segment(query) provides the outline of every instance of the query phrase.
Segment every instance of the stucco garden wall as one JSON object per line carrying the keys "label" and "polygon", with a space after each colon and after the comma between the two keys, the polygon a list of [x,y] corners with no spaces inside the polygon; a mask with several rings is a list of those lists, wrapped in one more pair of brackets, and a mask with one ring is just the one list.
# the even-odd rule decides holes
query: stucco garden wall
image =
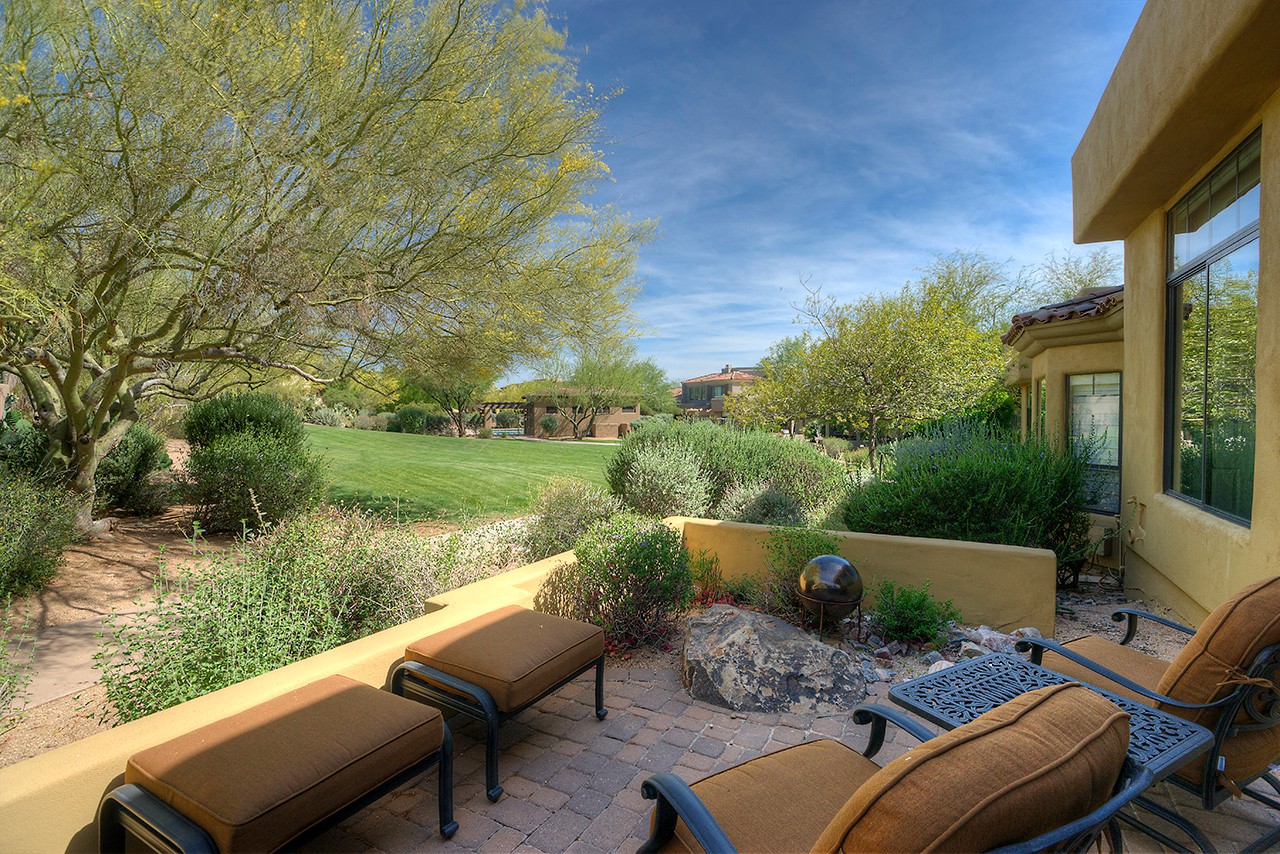
{"label": "stucco garden wall", "polygon": [[[1006,631],[1033,625],[1046,636],[1054,634],[1056,562],[1053,551],[1000,545],[846,532],[832,532],[841,540],[840,554],[855,565],[869,592],[882,578],[912,584],[930,581],[932,594],[941,599],[952,599],[968,624],[985,624]],[[689,551],[707,550],[717,555],[725,579],[753,576],[762,577],[767,571],[765,544],[770,528],[766,526],[703,519],[681,518],[667,521],[681,525]],[[864,607],[874,602],[874,596],[867,597]]]}
{"label": "stucco garden wall", "polygon": [[[407,643],[456,625],[495,608],[513,604],[529,607],[549,572],[573,559],[568,552],[453,590],[430,600],[423,617],[0,770],[0,852],[96,851],[95,814],[102,795],[121,782],[126,761],[134,753],[277,696],[330,674],[341,674],[375,686],[385,686]],[[1052,552],[991,545],[842,533],[843,552],[870,582],[882,577],[913,583],[932,578],[934,593],[955,600],[969,622],[1012,628],[1031,625],[1050,636],[1054,617],[1054,561]],[[673,517],[666,522],[683,533],[689,548],[717,551],[728,578],[766,571],[762,543],[768,527]]]}

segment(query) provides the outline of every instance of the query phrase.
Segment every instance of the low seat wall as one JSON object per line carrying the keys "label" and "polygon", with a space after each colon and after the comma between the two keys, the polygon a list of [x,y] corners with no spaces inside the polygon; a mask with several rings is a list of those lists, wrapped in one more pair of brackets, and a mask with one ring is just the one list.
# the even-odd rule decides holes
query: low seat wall
{"label": "low seat wall", "polygon": [[[431,598],[422,617],[5,768],[0,768],[0,852],[96,851],[95,814],[102,795],[121,782],[126,762],[130,755],[329,675],[341,674],[375,686],[385,686],[408,643],[508,604],[529,607],[548,573],[573,559],[567,552]],[[1053,634],[1055,567],[1053,552],[1003,546],[838,532],[843,556],[854,562],[869,588],[881,577],[911,584],[928,579],[936,596],[953,599],[967,621],[1009,629],[1033,625],[1047,635]],[[689,549],[715,552],[727,579],[766,572],[764,544],[769,527],[673,516],[665,522],[681,532]]]}
{"label": "low seat wall", "polygon": [[[872,592],[882,578],[909,585],[930,581],[930,591],[937,599],[951,599],[969,625],[987,625],[1006,631],[1029,626],[1039,629],[1047,638],[1053,635],[1056,606],[1056,559],[1053,551],[991,544],[846,532],[830,532],[840,539],[840,555],[855,565],[868,592],[864,607],[875,601]],[[766,542],[769,526],[674,516],[666,521],[682,531],[688,550],[705,550],[717,555],[724,578],[764,577],[767,572]]]}

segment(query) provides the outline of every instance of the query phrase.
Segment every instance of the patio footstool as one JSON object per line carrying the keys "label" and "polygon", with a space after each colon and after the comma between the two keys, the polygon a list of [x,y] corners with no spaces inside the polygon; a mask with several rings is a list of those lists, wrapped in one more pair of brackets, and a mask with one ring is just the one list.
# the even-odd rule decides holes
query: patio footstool
{"label": "patio footstool", "polygon": [[410,644],[392,676],[392,692],[484,721],[486,728],[486,786],[488,799],[496,802],[504,790],[498,783],[498,732],[501,724],[594,666],[596,718],[606,717],[603,699],[604,639],[601,628],[575,620],[548,615],[517,606],[507,606]]}
{"label": "patio footstool", "polygon": [[125,784],[106,794],[98,810],[99,843],[101,851],[124,851],[126,830],[156,850],[207,851],[274,851],[297,844],[348,817],[437,764],[440,831],[447,839],[458,829],[452,813],[452,738],[439,711],[336,674],[134,755],[126,765]]}

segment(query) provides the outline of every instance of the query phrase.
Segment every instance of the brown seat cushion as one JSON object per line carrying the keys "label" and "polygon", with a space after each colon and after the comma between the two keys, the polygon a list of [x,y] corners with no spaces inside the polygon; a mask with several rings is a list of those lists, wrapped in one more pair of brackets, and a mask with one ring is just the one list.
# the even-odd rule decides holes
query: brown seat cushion
{"label": "brown seat cushion", "polygon": [[[1121,645],[1095,636],[1087,636],[1063,644],[1069,649],[1154,691],[1169,666],[1169,662],[1146,654],[1130,647]],[[1153,701],[1114,682],[1081,665],[1051,651],[1046,651],[1043,658],[1043,666],[1083,683],[1091,684],[1144,704],[1150,705]]]}
{"label": "brown seat cushion", "polygon": [[[1165,672],[1157,687],[1160,693],[1187,703],[1209,703],[1222,698],[1235,689],[1261,650],[1280,641],[1280,577],[1272,577],[1246,587],[1212,612]],[[1248,780],[1280,757],[1280,726],[1231,736],[1224,744],[1222,754],[1226,761],[1226,773],[1235,780]],[[1157,703],[1161,710],[1182,716],[1211,729],[1216,725],[1218,710],[1187,711]],[[1180,772],[1195,779],[1203,760]],[[1243,709],[1237,719],[1241,724],[1250,721]]]}
{"label": "brown seat cushion", "polygon": [[144,787],[207,831],[222,851],[273,851],[442,747],[443,721],[440,711],[341,676],[331,676],[134,755],[128,762],[124,781]]}
{"label": "brown seat cushion", "polygon": [[1114,789],[1128,748],[1128,715],[1097,693],[1075,682],[1034,690],[913,749],[885,767],[861,786],[823,833],[813,850],[857,852],[938,851],[979,851],[1026,840],[1081,817],[1105,802]]}
{"label": "brown seat cushion", "polygon": [[[829,821],[859,785],[880,770],[879,766],[856,751],[834,740],[821,740],[798,745],[760,757],[721,772],[692,785],[694,791],[737,848],[741,852],[809,852]],[[672,839],[664,846],[663,851],[703,851],[681,820]]]}
{"label": "brown seat cushion", "polygon": [[598,659],[604,652],[603,630],[591,624],[549,615],[516,606],[507,606],[417,641],[406,648],[405,659],[423,663],[485,689],[502,712],[511,712],[532,701],[563,679]]}

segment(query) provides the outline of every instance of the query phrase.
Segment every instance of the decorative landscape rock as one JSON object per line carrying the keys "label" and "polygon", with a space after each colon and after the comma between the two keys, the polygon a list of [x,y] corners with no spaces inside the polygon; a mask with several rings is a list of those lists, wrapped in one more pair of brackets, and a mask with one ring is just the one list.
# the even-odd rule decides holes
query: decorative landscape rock
{"label": "decorative landscape rock", "polygon": [[717,604],[704,613],[691,618],[684,654],[683,681],[690,694],[696,699],[740,711],[843,714],[865,698],[864,667],[853,655],[819,640],[776,617]]}

